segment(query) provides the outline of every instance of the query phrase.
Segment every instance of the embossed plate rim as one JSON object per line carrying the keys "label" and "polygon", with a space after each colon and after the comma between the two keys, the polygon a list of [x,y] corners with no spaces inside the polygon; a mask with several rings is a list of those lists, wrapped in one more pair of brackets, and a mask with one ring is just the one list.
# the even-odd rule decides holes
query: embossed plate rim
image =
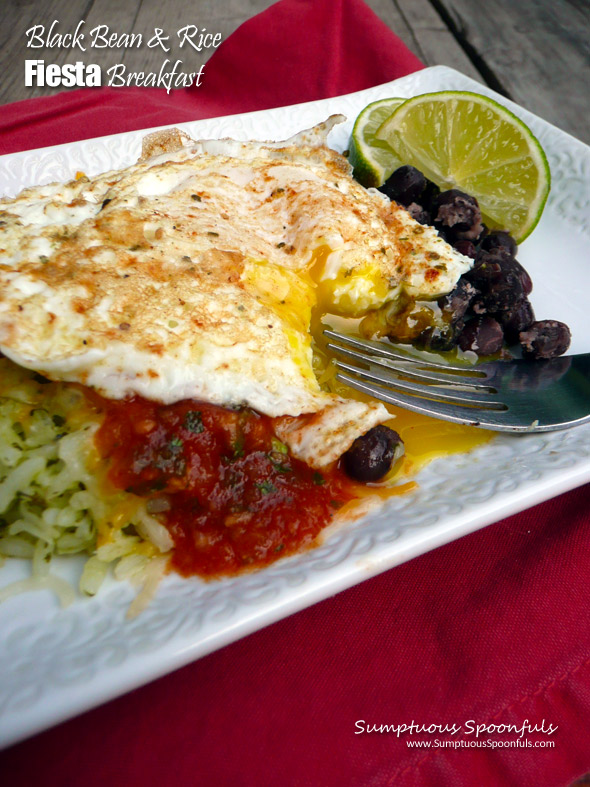
{"label": "embossed plate rim", "polygon": [[[125,621],[125,611],[133,595],[126,583],[109,582],[94,600],[81,600],[65,610],[59,610],[54,599],[43,593],[18,597],[0,606],[0,657],[4,666],[0,679],[0,745],[8,745],[169,672],[288,615],[440,545],[590,480],[590,429],[589,425],[566,432],[526,437],[500,437],[476,452],[433,463],[418,475],[420,487],[416,493],[391,500],[382,511],[330,534],[318,549],[282,561],[258,573],[210,584],[170,576],[162,585],[152,605],[137,620]],[[445,67],[434,67],[365,91],[295,106],[178,125],[197,136],[233,135],[238,138],[282,138],[342,110],[352,119],[332,133],[331,143],[343,150],[355,114],[368,103],[391,94],[408,95],[440,89],[471,89],[497,98],[519,114],[541,139],[557,176],[547,212],[567,222],[590,242],[590,227],[580,219],[590,203],[590,148],[463,75]],[[90,174],[134,160],[146,129],[0,157],[0,192],[13,194],[26,185],[73,175],[80,167]],[[24,569],[16,561],[0,571],[0,585]],[[62,566],[65,574],[75,575],[74,560]],[[493,475],[481,473],[483,467],[494,466]]]}

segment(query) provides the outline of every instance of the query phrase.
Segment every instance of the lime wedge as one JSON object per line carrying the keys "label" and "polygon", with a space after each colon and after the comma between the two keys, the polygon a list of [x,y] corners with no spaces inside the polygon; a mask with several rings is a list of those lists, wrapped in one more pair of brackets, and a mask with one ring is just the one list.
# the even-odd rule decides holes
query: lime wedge
{"label": "lime wedge", "polygon": [[375,133],[375,142],[386,142],[394,155],[404,163],[414,166],[443,189],[456,187],[477,198],[485,221],[490,227],[508,230],[519,244],[533,231],[540,218],[550,189],[550,169],[541,145],[526,125],[511,112],[495,101],[475,92],[447,91],[422,95],[406,100],[382,124]]}
{"label": "lime wedge", "polygon": [[395,169],[402,164],[394,154],[387,142],[376,140],[374,135],[377,130],[405,100],[401,98],[386,98],[371,103],[360,113],[355,122],[352,133],[349,146],[349,160],[353,167],[353,175],[357,181],[366,187],[376,187],[382,185]]}

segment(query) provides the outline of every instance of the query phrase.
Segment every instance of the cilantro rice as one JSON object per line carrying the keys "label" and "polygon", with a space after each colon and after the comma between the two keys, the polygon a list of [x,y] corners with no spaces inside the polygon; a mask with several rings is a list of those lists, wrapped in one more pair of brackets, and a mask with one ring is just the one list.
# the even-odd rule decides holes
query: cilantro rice
{"label": "cilantro rice", "polygon": [[87,400],[81,388],[70,384],[53,383],[0,357],[0,563],[6,558],[24,558],[31,561],[31,577],[0,589],[0,601],[24,590],[48,588],[56,592],[64,605],[75,599],[74,589],[51,571],[52,557],[59,555],[83,555],[86,559],[78,588],[85,595],[95,595],[112,566],[116,578],[129,580],[144,587],[130,610],[136,612],[143,607],[166,568],[165,554],[172,546],[170,535],[157,519],[147,513],[144,500],[111,487],[106,477],[106,469],[94,448],[94,436],[101,422],[101,415]]}

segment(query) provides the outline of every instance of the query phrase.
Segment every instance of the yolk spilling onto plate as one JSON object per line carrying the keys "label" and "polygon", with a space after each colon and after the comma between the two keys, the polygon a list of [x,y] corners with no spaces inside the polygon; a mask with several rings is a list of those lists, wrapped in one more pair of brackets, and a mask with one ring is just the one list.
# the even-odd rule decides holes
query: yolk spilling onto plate
{"label": "yolk spilling onto plate", "polygon": [[[405,445],[405,455],[401,464],[393,469],[392,476],[384,479],[383,484],[413,475],[431,460],[442,456],[467,452],[492,440],[493,432],[486,430],[436,419],[394,406],[386,404],[387,409],[394,416],[390,425],[401,437]],[[314,256],[310,270],[311,277],[317,284],[316,294],[317,302],[312,312],[311,329],[314,346],[314,370],[321,385],[328,390],[347,398],[370,402],[370,398],[336,380],[336,369],[331,360],[331,355],[325,350],[326,342],[322,331],[329,326],[358,336],[359,317],[365,316],[366,310],[349,307],[346,297],[341,301],[344,307],[338,314],[345,314],[349,319],[333,316],[334,288],[338,288],[338,277],[328,283],[320,281],[330,249],[326,247],[320,247]],[[378,296],[379,280],[377,279],[371,293]],[[351,291],[355,288],[349,279],[347,283]]]}
{"label": "yolk spilling onto plate", "polygon": [[[246,285],[255,289],[257,296],[270,305],[288,327],[294,356],[300,360],[300,365],[308,374],[307,353],[311,342],[314,353],[313,363],[315,375],[323,389],[340,396],[368,402],[370,398],[336,380],[336,370],[327,351],[323,331],[327,326],[357,335],[360,321],[375,304],[382,303],[387,294],[379,271],[359,270],[357,275],[346,276],[347,271],[339,271],[331,277],[325,276],[331,250],[328,245],[321,245],[313,252],[307,271],[292,271],[274,266],[265,260],[251,261],[246,268],[244,278]],[[466,452],[489,441],[494,435],[489,431],[435,419],[394,406],[386,405],[393,417],[390,425],[404,441],[406,453],[404,458],[383,481],[384,485],[413,475],[432,459],[452,454]]]}
{"label": "yolk spilling onto plate", "polygon": [[[495,434],[491,431],[436,419],[391,405],[385,405],[394,418],[387,424],[399,434],[405,445],[405,454],[400,466],[394,467],[391,476],[382,480],[385,484],[393,480],[415,475],[420,469],[433,459],[453,454],[467,452],[490,441]],[[368,397],[336,380],[336,368],[329,362],[326,367],[326,356],[318,351],[316,358],[318,367],[324,363],[324,371],[319,380],[332,391],[348,398],[354,398],[363,401],[371,401]],[[321,333],[315,332],[316,341],[322,341]]]}

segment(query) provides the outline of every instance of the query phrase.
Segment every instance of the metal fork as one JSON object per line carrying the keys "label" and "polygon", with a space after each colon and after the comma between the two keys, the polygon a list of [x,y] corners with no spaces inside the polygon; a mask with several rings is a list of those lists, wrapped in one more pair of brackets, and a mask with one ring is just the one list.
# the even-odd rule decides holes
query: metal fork
{"label": "metal fork", "polygon": [[412,357],[392,345],[347,335],[326,329],[323,334],[330,340],[327,348],[341,357],[349,358],[351,363],[336,359],[339,380],[361,392],[386,402],[436,418],[498,431],[529,433],[561,430],[590,421],[590,353],[564,356],[549,360],[530,361],[521,359],[483,363],[471,367],[450,365]]}

